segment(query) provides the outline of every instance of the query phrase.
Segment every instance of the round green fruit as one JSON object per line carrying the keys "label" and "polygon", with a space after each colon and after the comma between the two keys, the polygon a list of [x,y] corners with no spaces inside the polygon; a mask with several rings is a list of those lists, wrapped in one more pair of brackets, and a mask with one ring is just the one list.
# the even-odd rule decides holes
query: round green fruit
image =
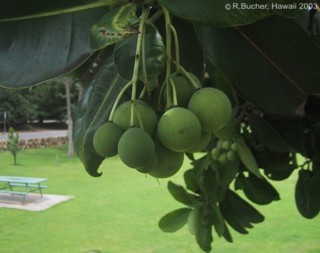
{"label": "round green fruit", "polygon": [[218,161],[223,164],[227,162],[228,161],[227,156],[227,154],[225,153],[223,153],[219,156]]}
{"label": "round green fruit", "polygon": [[118,153],[121,161],[129,167],[134,168],[141,168],[147,166],[151,162],[155,155],[155,146],[153,141],[149,134],[140,128],[133,127],[128,129],[121,137],[118,144]]}
{"label": "round green fruit", "polygon": [[170,109],[163,114],[160,119],[158,123],[158,127],[157,131],[160,142],[168,149],[172,151],[179,152],[185,152],[193,147],[193,145],[199,141],[201,134],[201,126],[199,121],[197,117],[190,111],[184,108],[180,107],[176,107]]}
{"label": "round green fruit", "polygon": [[158,159],[156,152],[152,160],[146,165],[140,168],[137,168],[137,171],[141,173],[147,173],[151,172],[157,165],[158,161]]}
{"label": "round green fruit", "polygon": [[[196,90],[196,88],[192,83],[184,74],[176,72],[172,74],[169,78],[174,84],[176,90],[177,98],[178,105],[181,107],[187,107],[190,99],[193,94]],[[188,73],[194,82],[198,87],[201,87],[201,84],[198,78],[193,74],[189,72]],[[167,99],[167,95],[165,91],[164,94],[165,102]],[[170,86],[171,96],[172,94],[172,90],[170,85],[169,88]],[[169,85],[171,84],[166,84]]]}
{"label": "round green fruit", "polygon": [[231,150],[235,151],[236,153],[238,150],[238,148],[237,143],[232,143],[231,146]]}
{"label": "round green fruit", "polygon": [[103,157],[111,157],[117,154],[117,147],[119,140],[123,133],[123,131],[119,126],[112,122],[107,122],[100,126],[95,133],[93,139],[93,145],[97,153]]}
{"label": "round green fruit", "polygon": [[211,139],[211,133],[209,132],[202,132],[199,140],[192,148],[187,151],[189,153],[193,153],[202,151],[206,148],[209,143]]}
{"label": "round green fruit", "polygon": [[213,148],[211,152],[211,154],[213,158],[213,159],[218,160],[220,155],[221,155],[221,152],[219,148]]}
{"label": "round green fruit", "polygon": [[216,144],[216,146],[217,148],[222,149],[222,145],[223,141],[222,140],[218,140]]}
{"label": "round green fruit", "polygon": [[221,145],[221,148],[226,151],[230,149],[231,148],[231,144],[232,144],[230,141],[226,140],[227,141],[223,141]]}
{"label": "round green fruit", "polygon": [[225,126],[229,122],[232,115],[232,108],[231,103],[227,96],[221,91],[215,88],[208,87],[197,90],[191,97],[188,105],[188,109],[194,113],[199,119],[201,123],[202,129],[204,131],[216,131]]}
{"label": "round green fruit", "polygon": [[237,153],[235,151],[231,150],[227,152],[226,156],[229,161],[235,161],[237,157]]}
{"label": "round green fruit", "polygon": [[214,137],[215,135],[219,140],[223,140],[223,141],[232,139],[233,136],[235,131],[235,127],[232,121],[230,121],[223,127],[217,130],[213,130]]}
{"label": "round green fruit", "polygon": [[184,153],[182,153],[171,151],[164,147],[161,143],[157,142],[156,145],[157,163],[155,167],[148,173],[151,176],[158,178],[167,178],[172,176],[178,172],[181,167],[183,163],[184,157]]}
{"label": "round green fruit", "polygon": [[[144,129],[147,133],[151,135],[155,132],[158,120],[155,112],[151,106],[145,102],[141,100],[136,100],[136,106],[134,112],[134,126],[136,126]],[[115,112],[113,118],[113,122],[120,126],[124,131],[130,128],[131,110],[131,101],[127,101],[123,103],[115,110]],[[139,125],[138,115],[141,119],[143,127]]]}

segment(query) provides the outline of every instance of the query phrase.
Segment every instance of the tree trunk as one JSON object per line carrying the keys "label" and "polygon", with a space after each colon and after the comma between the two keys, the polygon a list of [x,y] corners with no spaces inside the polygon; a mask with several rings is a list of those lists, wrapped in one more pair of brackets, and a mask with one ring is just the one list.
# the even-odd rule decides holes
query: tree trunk
{"label": "tree trunk", "polygon": [[75,153],[73,143],[73,125],[72,114],[71,103],[70,88],[73,82],[73,79],[68,77],[67,77],[63,80],[65,80],[66,94],[67,113],[68,135],[67,133],[68,141],[68,149],[67,153],[68,157],[73,157]]}
{"label": "tree trunk", "polygon": [[78,101],[82,101],[81,100],[83,97],[84,91],[84,87],[83,89],[82,83],[79,88],[78,95]]}
{"label": "tree trunk", "polygon": [[17,155],[14,151],[13,155],[14,159],[14,165],[17,165]]}

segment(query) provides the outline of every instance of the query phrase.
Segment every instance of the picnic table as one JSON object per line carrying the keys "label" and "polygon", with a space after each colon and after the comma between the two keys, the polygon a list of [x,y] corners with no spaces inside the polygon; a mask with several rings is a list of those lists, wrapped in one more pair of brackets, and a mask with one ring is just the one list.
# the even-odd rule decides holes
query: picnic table
{"label": "picnic table", "polygon": [[42,198],[43,195],[41,190],[48,187],[40,184],[48,180],[47,178],[37,178],[29,177],[7,176],[0,176],[0,183],[3,183],[2,188],[0,185],[0,193],[4,194],[19,195],[23,197],[23,203],[25,203],[25,199],[27,195],[28,194],[32,192],[39,192]]}

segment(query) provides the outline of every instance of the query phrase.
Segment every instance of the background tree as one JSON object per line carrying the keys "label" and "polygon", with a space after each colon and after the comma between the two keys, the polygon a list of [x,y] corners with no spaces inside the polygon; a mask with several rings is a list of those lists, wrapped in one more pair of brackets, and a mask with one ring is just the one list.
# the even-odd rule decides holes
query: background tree
{"label": "background tree", "polygon": [[[193,87],[210,87],[225,93],[232,107],[232,120],[211,131],[211,137],[200,158],[189,150],[184,150],[191,160],[192,168],[184,173],[185,187],[169,182],[168,189],[175,199],[186,206],[166,214],[158,224],[164,232],[173,232],[188,223],[197,242],[203,251],[210,252],[213,239],[213,232],[231,242],[230,228],[244,235],[254,224],[262,222],[265,217],[244,198],[260,205],[268,204],[279,199],[279,195],[270,181],[287,179],[295,169],[299,171],[295,192],[296,205],[302,216],[311,219],[318,215],[320,208],[319,192],[320,176],[319,169],[320,129],[319,116],[320,73],[317,68],[320,64],[318,7],[315,1],[262,1],[259,8],[253,8],[251,0],[242,1],[243,9],[226,1],[159,0],[153,1],[100,0],[49,4],[38,0],[33,9],[17,1],[3,2],[0,14],[0,70],[0,82],[2,86],[14,88],[30,86],[70,72],[95,55],[87,75],[86,90],[74,113],[74,143],[77,154],[89,174],[100,177],[99,166],[105,158],[94,144],[94,135],[104,125],[113,132],[108,137],[122,136],[117,124],[112,124],[119,101],[130,100],[129,126],[142,126],[144,113],[140,113],[140,119],[135,123],[135,111],[139,112],[137,99],[150,104],[160,117],[171,109],[171,105],[184,107],[178,97],[187,90],[186,86],[181,87],[172,79],[183,75]],[[135,129],[152,148],[156,137]],[[213,106],[206,103],[200,112],[214,110],[219,113],[220,105]],[[295,158],[298,153],[306,160],[301,163]],[[159,161],[155,166],[163,162],[157,149]],[[245,198],[241,197],[236,191],[243,191]],[[148,167],[136,169],[145,173]],[[231,151],[236,154],[232,159],[228,155]],[[182,111],[195,110],[189,106]],[[20,75],[14,75],[18,67]],[[212,118],[207,125],[217,120]],[[130,139],[138,136],[132,133]],[[182,117],[178,112],[175,118]],[[205,126],[202,120],[201,129]],[[125,151],[128,146],[122,145]]]}
{"label": "background tree", "polygon": [[13,156],[14,161],[14,165],[17,165],[17,157],[18,153],[21,149],[19,146],[19,133],[14,130],[14,128],[10,127],[9,130],[8,137],[7,141],[6,148]]}
{"label": "background tree", "polygon": [[66,93],[65,91],[66,97],[67,116],[68,134],[68,155],[69,157],[73,157],[74,156],[73,137],[73,131],[72,133],[73,128],[72,109],[71,96],[71,92],[70,92],[72,85],[74,81],[73,79],[69,77],[64,77],[63,80],[65,87]]}
{"label": "background tree", "polygon": [[[0,112],[7,112],[8,116],[8,123],[15,127],[20,127],[29,122],[37,121],[42,124],[44,120],[55,120],[61,123],[67,120],[66,92],[65,85],[62,81],[54,80],[30,88],[20,89],[10,89],[0,88]],[[70,97],[71,107],[77,102],[78,88],[76,85],[70,85]]]}
{"label": "background tree", "polygon": [[33,120],[37,118],[37,109],[38,109],[37,105],[33,103],[30,94],[29,89],[19,89],[17,90],[0,88],[0,112],[7,112],[7,120],[9,125],[15,127],[18,125],[25,124],[29,120]]}
{"label": "background tree", "polygon": [[[54,79],[52,80],[40,85],[38,85],[30,91],[31,101],[38,107],[37,113],[37,117],[40,123],[45,119],[48,120],[56,120],[62,122],[66,121],[67,119],[66,93],[65,86],[63,79]],[[74,86],[70,86],[70,101],[73,105],[77,100],[77,88]]]}

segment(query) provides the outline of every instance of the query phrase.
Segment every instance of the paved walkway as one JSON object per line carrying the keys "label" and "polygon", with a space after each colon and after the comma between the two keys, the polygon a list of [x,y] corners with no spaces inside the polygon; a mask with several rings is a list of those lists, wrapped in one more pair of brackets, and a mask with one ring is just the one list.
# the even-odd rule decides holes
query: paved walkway
{"label": "paved walkway", "polygon": [[[38,130],[40,131],[24,132],[19,132],[18,131],[20,140],[25,139],[34,139],[40,138],[59,137],[66,137],[67,135],[67,130]],[[0,141],[4,141],[7,140],[8,133],[2,133],[4,132],[0,133]]]}
{"label": "paved walkway", "polygon": [[10,208],[26,210],[31,211],[42,211],[52,207],[53,206],[58,204],[69,200],[73,198],[73,196],[57,195],[47,194],[43,194],[43,197],[40,197],[39,194],[31,194],[33,193],[26,195],[26,199],[24,205],[21,201],[21,196],[16,196],[0,194],[0,208]]}

